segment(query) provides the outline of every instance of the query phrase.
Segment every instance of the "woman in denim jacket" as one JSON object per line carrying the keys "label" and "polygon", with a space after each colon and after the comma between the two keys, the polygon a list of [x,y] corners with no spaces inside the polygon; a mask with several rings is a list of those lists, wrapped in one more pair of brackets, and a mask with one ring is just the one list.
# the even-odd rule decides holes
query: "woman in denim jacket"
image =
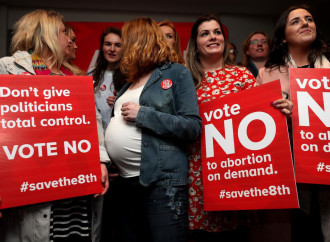
{"label": "woman in denim jacket", "polygon": [[177,63],[178,57],[174,50],[170,48],[157,24],[151,18],[140,18],[125,24],[122,30],[123,54],[120,66],[122,73],[128,77],[128,82],[118,94],[111,120],[106,132],[105,143],[111,159],[119,167],[118,190],[119,204],[124,240],[129,241],[187,241],[187,162],[186,145],[198,138],[201,132],[201,119],[198,112],[197,98],[191,74],[185,67]]}

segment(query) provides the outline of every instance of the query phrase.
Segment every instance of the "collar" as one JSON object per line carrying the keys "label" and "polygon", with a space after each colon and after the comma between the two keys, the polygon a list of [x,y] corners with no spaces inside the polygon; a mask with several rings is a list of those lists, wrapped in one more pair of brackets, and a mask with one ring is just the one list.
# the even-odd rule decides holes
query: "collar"
{"label": "collar", "polygon": [[22,67],[27,71],[34,75],[36,74],[32,66],[32,59],[30,54],[26,51],[18,51],[13,54],[14,60],[14,62],[18,65]]}

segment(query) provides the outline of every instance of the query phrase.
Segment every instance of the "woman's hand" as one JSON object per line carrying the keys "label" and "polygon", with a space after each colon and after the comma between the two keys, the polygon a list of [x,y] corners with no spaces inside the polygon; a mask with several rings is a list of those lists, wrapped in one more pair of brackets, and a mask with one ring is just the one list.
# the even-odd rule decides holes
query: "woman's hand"
{"label": "woman's hand", "polygon": [[112,163],[110,166],[108,171],[109,175],[109,183],[113,182],[119,175],[119,171],[118,167],[114,164]]}
{"label": "woman's hand", "polygon": [[278,109],[288,117],[291,117],[292,114],[293,104],[290,100],[282,98],[283,99],[279,99],[273,102],[272,103],[273,106]]}
{"label": "woman's hand", "polygon": [[117,95],[117,93],[115,89],[113,92],[114,95],[113,96],[109,96],[107,99],[107,101],[108,105],[112,108]]}
{"label": "woman's hand", "polygon": [[103,196],[107,191],[109,187],[109,183],[108,172],[105,164],[101,163],[101,180],[103,187],[103,191],[99,194],[95,194],[94,197],[95,198],[99,196],[99,195]]}
{"label": "woman's hand", "polygon": [[115,100],[116,98],[116,96],[109,96],[107,99],[108,106],[109,105],[112,109]]}
{"label": "woman's hand", "polygon": [[122,104],[121,110],[123,112],[121,113],[125,121],[128,121],[135,122],[136,118],[137,118],[138,112],[140,108],[140,106],[138,104],[130,102],[129,102]]}

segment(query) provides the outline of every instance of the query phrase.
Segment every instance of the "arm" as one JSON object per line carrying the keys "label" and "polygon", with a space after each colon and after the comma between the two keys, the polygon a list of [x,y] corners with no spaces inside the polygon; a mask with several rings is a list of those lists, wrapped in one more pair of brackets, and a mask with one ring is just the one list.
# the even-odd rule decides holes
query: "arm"
{"label": "arm", "polygon": [[109,181],[108,176],[107,165],[110,164],[110,159],[107,153],[106,149],[104,145],[104,133],[102,125],[102,118],[100,114],[96,108],[97,129],[99,143],[99,147],[101,166],[101,179],[103,186],[103,190],[101,194],[96,194],[95,197],[99,195],[104,195],[107,191],[109,187]]}

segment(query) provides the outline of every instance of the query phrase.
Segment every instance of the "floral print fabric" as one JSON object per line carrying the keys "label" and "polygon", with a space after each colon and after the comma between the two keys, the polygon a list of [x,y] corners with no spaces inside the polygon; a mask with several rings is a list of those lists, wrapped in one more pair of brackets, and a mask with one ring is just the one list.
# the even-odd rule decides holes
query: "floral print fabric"
{"label": "floral print fabric", "polygon": [[[199,229],[211,232],[217,232],[234,230],[240,222],[240,220],[246,222],[247,218],[247,214],[236,211],[223,211],[207,212],[203,210],[204,204],[203,198],[202,175],[201,150],[200,141],[198,141],[189,147],[188,153],[189,169],[189,229]],[[225,68],[210,72],[205,72],[203,80],[197,90],[198,102],[199,104],[219,98],[226,95],[250,88],[256,85],[255,77],[244,67],[226,66]]]}

